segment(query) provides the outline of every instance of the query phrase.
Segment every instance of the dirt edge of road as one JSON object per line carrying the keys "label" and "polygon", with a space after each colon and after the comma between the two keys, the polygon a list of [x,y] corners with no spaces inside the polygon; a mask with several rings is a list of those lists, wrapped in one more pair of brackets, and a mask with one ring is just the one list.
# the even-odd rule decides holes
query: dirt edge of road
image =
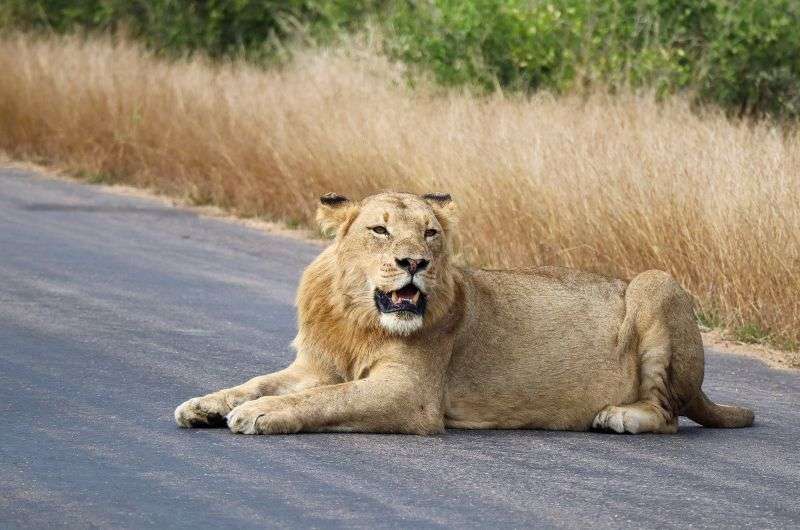
{"label": "dirt edge of road", "polygon": [[149,189],[120,184],[96,183],[71,175],[68,171],[52,166],[45,166],[30,162],[15,161],[0,150],[0,167],[33,172],[43,177],[90,185],[100,188],[109,193],[132,197],[138,197],[156,201],[166,206],[180,208],[203,217],[209,217],[263,231],[269,233],[304,241],[313,245],[324,247],[326,242],[320,233],[300,227],[290,227],[282,223],[273,222],[262,219],[237,217],[234,213],[215,206],[206,205],[200,206],[193,204],[186,198],[166,195]]}
{"label": "dirt edge of road", "polygon": [[[213,218],[269,233],[303,241],[321,248],[325,246],[326,242],[319,233],[308,229],[289,227],[284,224],[258,219],[237,217],[230,212],[214,206],[199,206],[191,204],[188,200],[157,193],[151,190],[118,184],[90,183],[57,168],[31,163],[15,161],[0,151],[0,166],[7,168],[33,172],[43,177],[85,184],[91,184],[113,194],[138,197],[154,200],[166,206],[179,208],[195,213],[200,216]],[[800,370],[800,352],[784,351],[771,348],[763,344],[742,343],[731,338],[729,333],[723,329],[712,329],[701,332],[704,345],[716,352],[745,356],[759,360],[776,369],[795,371]]]}

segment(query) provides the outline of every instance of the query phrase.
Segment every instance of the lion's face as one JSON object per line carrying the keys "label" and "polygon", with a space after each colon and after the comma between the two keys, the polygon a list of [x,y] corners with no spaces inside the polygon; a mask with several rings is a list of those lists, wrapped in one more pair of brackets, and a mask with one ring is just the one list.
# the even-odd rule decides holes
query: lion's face
{"label": "lion's face", "polygon": [[444,209],[451,203],[448,195],[429,195],[424,197],[403,193],[383,193],[369,197],[356,205],[341,197],[328,195],[323,198],[321,221],[331,220],[337,224],[337,259],[341,276],[340,286],[353,304],[357,304],[373,313],[383,328],[394,334],[405,335],[422,328],[430,303],[435,305],[441,270],[448,265],[448,236],[445,232],[447,223]]}

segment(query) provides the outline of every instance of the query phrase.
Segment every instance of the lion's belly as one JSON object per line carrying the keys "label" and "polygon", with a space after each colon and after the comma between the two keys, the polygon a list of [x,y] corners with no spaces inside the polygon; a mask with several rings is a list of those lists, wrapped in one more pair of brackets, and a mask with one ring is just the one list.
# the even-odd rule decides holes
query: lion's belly
{"label": "lion's belly", "polygon": [[467,428],[508,428],[519,427],[579,430],[588,428],[595,414],[606,405],[634,401],[637,367],[633,355],[621,355],[617,346],[619,330],[625,315],[624,283],[611,281],[597,283],[575,282],[576,278],[503,273],[477,272],[469,291],[470,303],[476,308],[461,330],[449,367],[445,401],[446,422],[448,426]]}

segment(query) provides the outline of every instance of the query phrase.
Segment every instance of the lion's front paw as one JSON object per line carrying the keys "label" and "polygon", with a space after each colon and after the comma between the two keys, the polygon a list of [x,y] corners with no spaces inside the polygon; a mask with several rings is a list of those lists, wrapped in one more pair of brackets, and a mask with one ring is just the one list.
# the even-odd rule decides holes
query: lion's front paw
{"label": "lion's front paw", "polygon": [[301,422],[294,418],[292,412],[280,398],[269,396],[245,403],[234,408],[226,417],[228,426],[231,431],[240,434],[265,434],[292,433],[300,431],[302,427]]}
{"label": "lion's front paw", "polygon": [[225,416],[231,409],[231,407],[223,396],[216,393],[200,397],[193,398],[183,403],[176,408],[174,412],[175,420],[178,426],[186,428],[192,427],[207,426],[220,427],[225,425]]}

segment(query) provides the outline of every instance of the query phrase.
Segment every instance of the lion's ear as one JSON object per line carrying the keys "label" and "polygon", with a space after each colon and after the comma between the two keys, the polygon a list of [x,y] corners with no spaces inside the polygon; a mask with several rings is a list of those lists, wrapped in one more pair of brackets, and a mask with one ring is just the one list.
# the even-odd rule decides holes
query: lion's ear
{"label": "lion's ear", "polygon": [[421,196],[432,208],[440,223],[446,230],[454,225],[456,221],[456,206],[450,194],[446,193],[429,193]]}
{"label": "lion's ear", "polygon": [[316,213],[316,218],[323,234],[331,236],[342,230],[346,230],[349,225],[355,217],[358,211],[358,206],[352,201],[343,196],[332,193],[328,193],[320,197],[320,204]]}

